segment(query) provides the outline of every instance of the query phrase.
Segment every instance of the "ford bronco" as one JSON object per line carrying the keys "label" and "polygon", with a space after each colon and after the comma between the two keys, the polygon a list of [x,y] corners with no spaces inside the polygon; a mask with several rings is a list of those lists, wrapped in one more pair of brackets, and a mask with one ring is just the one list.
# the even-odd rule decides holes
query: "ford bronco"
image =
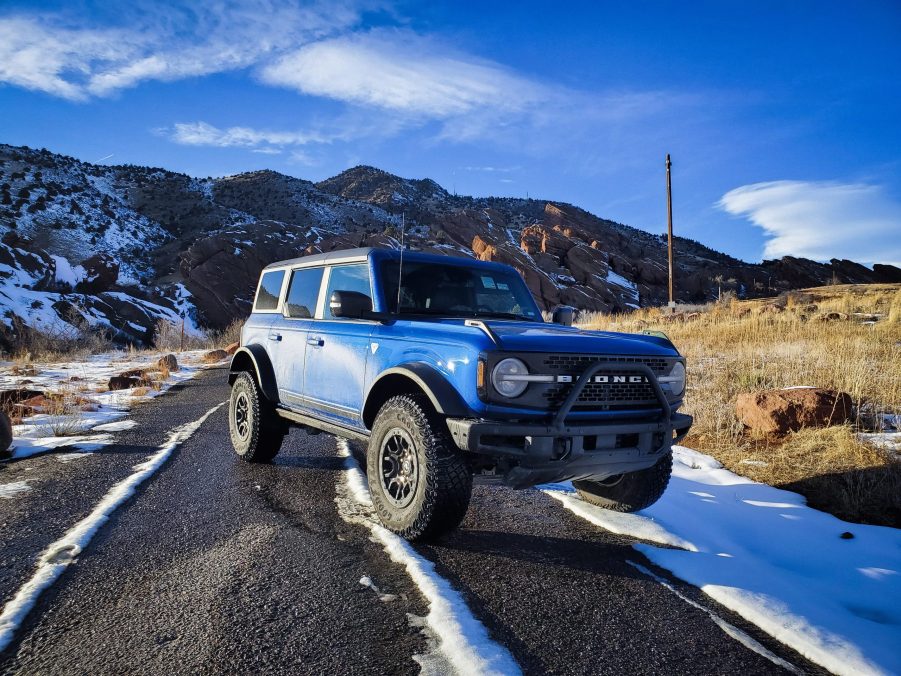
{"label": "ford bronco", "polygon": [[519,273],[510,266],[469,259],[390,250],[356,249],[313,255],[269,265],[261,274],[253,308],[230,366],[230,435],[237,455],[250,462],[272,461],[291,425],[361,441],[366,445],[366,472],[375,510],[385,527],[409,539],[430,538],[457,526],[467,511],[474,475],[485,475],[516,489],[570,479],[585,501],[617,511],[637,511],[654,503],[665,491],[671,472],[671,446],[687,434],[693,418],[677,412],[685,389],[685,361],[666,337],[581,330],[572,326],[573,308],[559,308],[547,324]]}

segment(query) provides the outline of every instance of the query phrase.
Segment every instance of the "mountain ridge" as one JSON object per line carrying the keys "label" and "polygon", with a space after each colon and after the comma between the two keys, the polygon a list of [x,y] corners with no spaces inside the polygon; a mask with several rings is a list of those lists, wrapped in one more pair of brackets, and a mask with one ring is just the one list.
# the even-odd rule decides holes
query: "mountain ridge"
{"label": "mountain ridge", "polygon": [[[546,310],[563,303],[587,310],[620,311],[666,301],[666,238],[592,214],[565,202],[534,199],[453,195],[432,179],[408,179],[362,164],[317,183],[266,169],[215,178],[198,178],[156,167],[93,164],[48,151],[0,144],[0,317],[7,343],[24,330],[80,332],[102,328],[122,342],[148,343],[158,320],[180,322],[184,316],[190,330],[222,326],[248,313],[259,270],[274,260],[362,245],[396,247],[403,214],[406,242],[416,249],[504,262],[519,268],[540,305]],[[676,237],[677,298],[690,303],[710,300],[726,288],[745,298],[838,281],[848,283],[901,281],[901,269],[877,264],[872,270],[854,262],[834,259],[828,264],[790,257],[753,264],[716,251],[694,240]]]}

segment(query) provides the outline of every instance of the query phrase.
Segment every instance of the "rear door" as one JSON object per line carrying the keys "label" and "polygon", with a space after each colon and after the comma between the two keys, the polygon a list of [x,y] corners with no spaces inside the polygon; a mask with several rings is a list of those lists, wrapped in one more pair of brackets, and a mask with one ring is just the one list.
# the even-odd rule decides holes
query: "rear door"
{"label": "rear door", "polygon": [[280,358],[275,368],[279,394],[281,402],[295,408],[303,407],[303,391],[304,367],[307,345],[307,335],[318,305],[324,268],[320,266],[295,269],[291,271],[282,312],[270,327],[270,333],[275,334],[279,344]]}
{"label": "rear door", "polygon": [[370,352],[370,336],[375,326],[375,322],[334,317],[331,312],[328,301],[334,291],[357,291],[373,298],[368,262],[329,267],[326,278],[326,288],[320,316],[313,321],[308,332],[304,382],[304,403],[316,415],[346,425],[362,427],[361,415],[367,358]]}
{"label": "rear door", "polygon": [[267,352],[274,369],[278,368],[283,356],[277,330],[273,331],[273,324],[277,324],[281,315],[281,305],[280,301],[287,275],[284,269],[264,271],[260,279],[255,297],[253,310],[242,332],[242,339],[244,343],[249,345],[256,344],[263,346]]}

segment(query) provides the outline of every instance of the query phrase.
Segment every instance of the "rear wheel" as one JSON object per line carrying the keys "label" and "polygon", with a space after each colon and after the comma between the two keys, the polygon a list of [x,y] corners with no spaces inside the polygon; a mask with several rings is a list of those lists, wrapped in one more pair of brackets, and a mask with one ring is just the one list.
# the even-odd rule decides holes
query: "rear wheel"
{"label": "rear wheel", "polygon": [[233,385],[229,406],[229,425],[232,444],[239,457],[248,462],[269,462],[278,454],[285,434],[285,425],[276,413],[274,408],[262,394],[254,378],[250,373],[242,372],[237,377]]}
{"label": "rear wheel", "polygon": [[472,474],[465,460],[450,439],[446,429],[424,396],[404,395],[392,398],[383,405],[374,422],[367,452],[367,476],[373,504],[381,522],[390,530],[409,540],[419,540],[435,537],[456,527],[465,516],[471,495]]}
{"label": "rear wheel", "polygon": [[584,480],[573,481],[573,485],[585,501],[603,508],[620,512],[635,512],[646,508],[657,502],[664,492],[670,479],[672,467],[672,454],[668,453],[652,467],[639,471],[611,477],[602,481]]}

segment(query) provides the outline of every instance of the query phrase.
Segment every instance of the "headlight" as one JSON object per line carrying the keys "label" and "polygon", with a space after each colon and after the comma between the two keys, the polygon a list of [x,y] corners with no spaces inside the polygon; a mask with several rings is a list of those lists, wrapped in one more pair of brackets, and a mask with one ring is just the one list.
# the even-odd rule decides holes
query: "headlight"
{"label": "headlight", "polygon": [[680,362],[676,362],[668,376],[659,378],[659,382],[667,386],[669,390],[674,396],[678,396],[682,394],[685,388],[686,371],[684,365]]}
{"label": "headlight", "polygon": [[491,381],[495,389],[503,396],[510,398],[516,397],[523,393],[528,386],[529,381],[520,379],[528,374],[528,370],[525,364],[521,361],[515,358],[505,358],[498,363],[493,369],[491,377]]}

